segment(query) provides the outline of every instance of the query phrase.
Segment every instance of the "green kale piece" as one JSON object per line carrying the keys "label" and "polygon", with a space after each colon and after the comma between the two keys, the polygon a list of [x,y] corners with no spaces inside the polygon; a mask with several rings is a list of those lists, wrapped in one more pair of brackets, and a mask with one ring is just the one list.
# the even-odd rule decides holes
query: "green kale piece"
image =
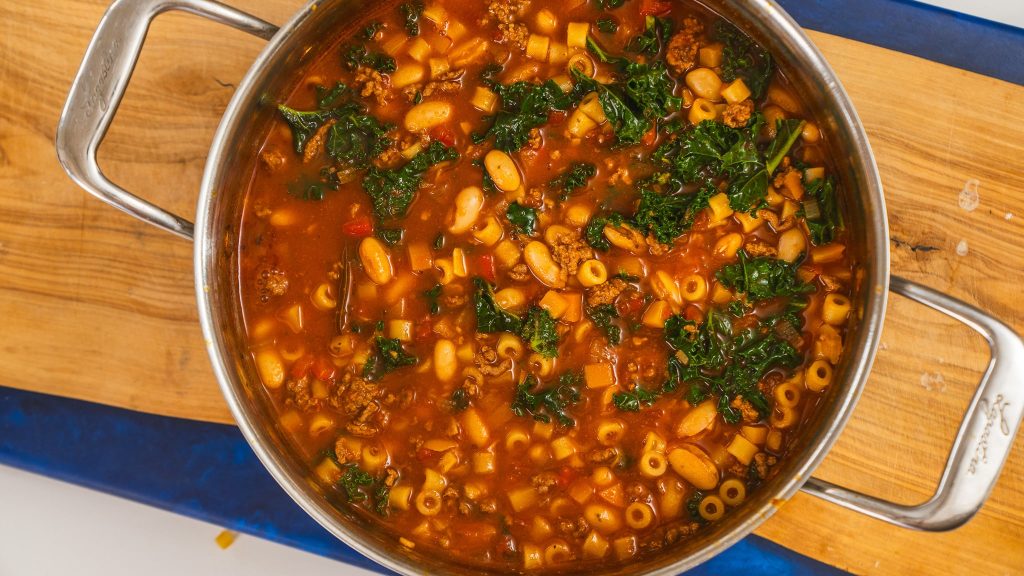
{"label": "green kale piece", "polygon": [[367,499],[367,494],[361,488],[373,484],[373,478],[370,474],[363,470],[356,464],[350,464],[345,466],[344,472],[338,481],[338,485],[343,489],[349,502],[361,502]]}
{"label": "green kale piece", "polygon": [[501,107],[495,115],[492,123],[483,138],[493,137],[496,148],[510,153],[519,150],[527,144],[531,130],[547,124],[549,114],[553,111],[565,111],[574,104],[569,94],[564,93],[557,83],[550,79],[540,84],[522,81],[506,85],[494,83],[490,87],[501,99]]}
{"label": "green kale piece", "polygon": [[626,222],[626,218],[621,214],[614,212],[610,212],[605,214],[591,218],[584,230],[584,238],[591,247],[601,251],[609,251],[611,244],[604,235],[603,230],[606,225],[619,226]]}
{"label": "green kale piece", "polygon": [[523,327],[522,319],[500,307],[495,300],[493,286],[482,278],[474,277],[473,282],[475,287],[474,296],[474,305],[477,321],[477,332],[482,333],[508,332],[519,334]]}
{"label": "green kale piece", "polygon": [[745,294],[750,301],[757,302],[781,296],[798,296],[814,291],[814,286],[800,280],[796,274],[798,264],[770,257],[750,258],[744,250],[740,250],[738,254],[739,262],[724,266],[716,274],[716,278],[726,287]]}
{"label": "green kale piece", "polygon": [[517,202],[512,202],[507,208],[506,213],[506,217],[513,226],[517,233],[527,236],[532,236],[536,230],[538,218],[537,211],[533,208],[521,205]]}
{"label": "green kale piece", "polygon": [[539,380],[533,375],[528,375],[523,382],[517,385],[514,398],[510,408],[515,415],[521,417],[530,416],[538,421],[547,423],[553,420],[564,426],[574,426],[577,422],[565,411],[581,399],[580,389],[584,380],[580,372],[565,372],[559,377],[557,385],[549,389],[530,392],[539,386]]}
{"label": "green kale piece", "polygon": [[620,317],[614,305],[610,303],[586,308],[586,314],[605,335],[610,345],[618,345],[621,340],[621,329],[614,321]]}
{"label": "green kale piece", "polygon": [[557,357],[559,341],[555,321],[547,310],[538,306],[533,306],[528,310],[526,318],[523,322],[520,334],[524,341],[528,343],[531,349],[545,357],[550,358]]}
{"label": "green kale piece", "polygon": [[402,167],[393,169],[382,169],[372,165],[363,179],[363,188],[371,198],[376,216],[381,220],[404,217],[413,201],[421,183],[423,173],[432,166],[444,162],[455,160],[460,156],[457,151],[435,140],[431,142],[427,149],[420,152]]}
{"label": "green kale piece", "polygon": [[803,202],[802,211],[807,220],[807,224],[813,244],[818,245],[827,244],[835,239],[836,231],[842,228],[843,221],[835,193],[835,186],[831,176],[814,180],[806,184],[806,194],[808,199]]}
{"label": "green kale piece", "polygon": [[420,29],[419,20],[424,8],[423,0],[416,0],[401,4],[399,8],[404,20],[404,25],[408,36],[412,37],[420,35]]}
{"label": "green kale piece", "polygon": [[723,44],[722,79],[729,83],[740,77],[751,91],[754,100],[758,100],[763,97],[771,80],[773,69],[773,63],[770,53],[764,49],[732,24],[724,20],[720,20],[715,23],[712,33],[712,39]]}
{"label": "green kale piece", "polygon": [[363,378],[370,381],[378,380],[383,376],[401,367],[414,365],[418,362],[416,356],[410,354],[403,349],[401,341],[397,339],[391,339],[378,336],[375,339],[375,349],[364,365],[362,373]]}
{"label": "green kale piece", "polygon": [[559,199],[563,201],[567,200],[570,195],[577,190],[585,188],[589,180],[595,176],[597,172],[595,164],[587,162],[574,162],[569,169],[559,175],[548,183],[549,187],[560,190]]}

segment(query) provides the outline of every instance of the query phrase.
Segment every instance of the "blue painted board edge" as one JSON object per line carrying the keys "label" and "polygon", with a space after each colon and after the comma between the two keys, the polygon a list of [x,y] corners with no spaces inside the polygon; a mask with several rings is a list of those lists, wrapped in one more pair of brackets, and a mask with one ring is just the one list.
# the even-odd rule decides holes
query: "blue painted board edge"
{"label": "blue painted board edge", "polygon": [[[384,570],[339,541],[308,517],[275,483],[235,427],[153,415],[88,402],[0,387],[0,463],[25,469],[185,515],[380,572]],[[718,576],[736,574],[747,576],[838,576],[846,573],[801,555],[753,534],[689,574],[693,576]]]}

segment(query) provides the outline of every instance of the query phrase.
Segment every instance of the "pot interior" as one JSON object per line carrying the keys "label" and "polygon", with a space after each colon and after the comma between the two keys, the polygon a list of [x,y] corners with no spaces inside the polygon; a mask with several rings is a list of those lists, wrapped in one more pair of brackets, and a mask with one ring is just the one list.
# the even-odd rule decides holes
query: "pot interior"
{"label": "pot interior", "polygon": [[[333,534],[367,556],[395,570],[410,574],[480,574],[481,570],[458,565],[397,545],[397,536],[368,523],[342,505],[335,506],[309,477],[309,467],[281,430],[248,352],[239,294],[237,242],[245,194],[263,138],[276,116],[276,102],[291,91],[303,66],[317,58],[324,38],[336,38],[376,12],[393,9],[394,3],[363,3],[350,0],[328,0],[312,3],[296,15],[267,46],[240,85],[222,121],[208,159],[197,213],[196,278],[200,314],[217,378],[242,431],[266,467],[295,501]],[[877,172],[863,129],[839,82],[809,40],[773,1],[706,0],[703,4],[733,22],[769,49],[793,86],[810,105],[835,159],[847,227],[851,230],[853,258],[859,269],[854,296],[858,311],[849,330],[843,358],[822,407],[806,426],[789,458],[782,463],[776,476],[750,496],[744,507],[677,546],[638,559],[629,565],[609,565],[601,574],[676,573],[710,558],[755,528],[804,483],[839,434],[860,393],[877,346],[887,293],[889,256],[884,204]]]}

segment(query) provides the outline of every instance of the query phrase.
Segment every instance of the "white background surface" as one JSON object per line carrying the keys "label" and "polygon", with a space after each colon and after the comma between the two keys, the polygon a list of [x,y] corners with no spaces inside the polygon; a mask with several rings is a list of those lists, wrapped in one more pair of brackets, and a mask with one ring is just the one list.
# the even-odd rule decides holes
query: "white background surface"
{"label": "white background surface", "polygon": [[[243,535],[227,550],[221,550],[214,541],[221,528],[125,500],[13,469],[0,466],[0,576],[111,576],[144,574],[148,576],[210,575],[223,576],[277,576],[286,574],[348,576],[367,576],[373,573],[267,541]],[[1024,0],[922,0],[927,3],[1018,26],[1024,28]]]}

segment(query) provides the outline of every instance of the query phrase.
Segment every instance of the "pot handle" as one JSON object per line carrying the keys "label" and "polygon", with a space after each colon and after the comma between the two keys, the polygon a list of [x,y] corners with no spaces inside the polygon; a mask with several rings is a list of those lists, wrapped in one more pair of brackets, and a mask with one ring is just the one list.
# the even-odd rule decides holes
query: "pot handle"
{"label": "pot handle", "polygon": [[115,184],[104,175],[97,162],[97,151],[115,115],[139,56],[150,24],[156,16],[169,11],[185,11],[269,40],[277,31],[277,27],[253,16],[212,0],[115,0],[104,14],[89,45],[78,73],[73,83],[57,127],[56,144],[58,159],[71,178],[84,189],[101,200],[139,219],[189,240],[193,238],[193,223],[134,195]]}
{"label": "pot handle", "polygon": [[990,346],[991,358],[958,431],[935,493],[924,503],[917,505],[902,505],[854,491],[813,477],[804,485],[803,490],[833,503],[903,527],[927,531],[945,531],[959,527],[976,514],[988,497],[1011,450],[1014,436],[1024,416],[1024,342],[1009,326],[973,306],[925,286],[893,276],[890,287],[895,292],[959,320],[981,334]]}

